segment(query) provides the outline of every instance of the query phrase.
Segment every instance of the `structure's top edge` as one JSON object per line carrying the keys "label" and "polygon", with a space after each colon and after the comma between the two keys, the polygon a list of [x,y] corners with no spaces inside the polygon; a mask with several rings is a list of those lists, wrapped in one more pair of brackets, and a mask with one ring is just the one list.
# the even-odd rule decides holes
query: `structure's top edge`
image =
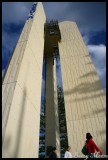
{"label": "structure's top edge", "polygon": [[59,24],[64,23],[75,23],[76,25],[76,22],[75,21],[71,21],[68,20],[64,21],[60,21],[58,22]]}
{"label": "structure's top edge", "polygon": [[46,19],[45,27],[49,27],[58,26],[58,21],[57,20],[53,20],[47,21]]}
{"label": "structure's top edge", "polygon": [[34,2],[32,3],[37,5],[38,2]]}
{"label": "structure's top edge", "polygon": [[28,16],[27,19],[27,20],[32,19],[33,19],[35,11],[36,11],[36,8],[38,3],[37,2],[33,2],[33,3]]}

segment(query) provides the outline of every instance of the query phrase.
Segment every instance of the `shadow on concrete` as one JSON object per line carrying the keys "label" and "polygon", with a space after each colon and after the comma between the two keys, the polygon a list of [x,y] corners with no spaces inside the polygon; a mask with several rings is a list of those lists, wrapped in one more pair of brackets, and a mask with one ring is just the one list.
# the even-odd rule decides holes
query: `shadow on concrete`
{"label": "shadow on concrete", "polygon": [[[53,74],[53,57],[51,56],[52,57],[48,56],[50,57],[46,57],[46,76],[45,91],[45,98],[46,102],[45,109],[45,132],[48,134],[45,134],[45,155],[46,153],[45,157],[47,158],[49,156],[48,149],[47,147],[50,146],[55,146],[55,140],[56,142],[55,137],[56,139],[55,132],[55,117],[54,113],[55,115],[54,110],[54,81],[53,77],[54,79]],[[50,132],[49,130],[50,128]],[[50,142],[49,140],[50,138]]]}
{"label": "shadow on concrete", "polygon": [[11,136],[9,134],[7,138],[6,136],[6,140],[4,141],[3,148],[2,153],[3,151],[3,159],[5,154],[5,152],[6,154],[11,144]]}
{"label": "shadow on concrete", "polygon": [[24,88],[24,93],[22,99],[22,103],[21,107],[20,114],[18,122],[19,122],[17,129],[17,135],[15,139],[16,139],[16,143],[14,144],[16,144],[14,149],[14,153],[13,151],[11,152],[10,153],[9,149],[11,145],[11,139],[12,139],[11,135],[8,135],[6,138],[5,136],[5,140],[3,146],[3,157],[6,156],[7,157],[7,155],[4,155],[6,154],[4,153],[8,154],[8,159],[9,157],[13,158],[17,158],[18,157],[18,153],[20,148],[21,136],[23,125],[24,114],[26,103],[25,105],[26,97],[26,91]]}
{"label": "shadow on concrete", "polygon": [[92,62],[88,62],[87,64],[86,62],[86,65],[93,64]]}
{"label": "shadow on concrete", "polygon": [[104,108],[100,109],[97,110],[97,112],[96,110],[94,114],[97,114],[102,112],[106,112],[106,109]]}
{"label": "shadow on concrete", "polygon": [[96,118],[98,114],[101,113],[105,113],[106,111],[106,109],[104,108],[96,110],[91,109],[93,110],[89,113],[85,114],[82,115],[86,118],[88,118],[91,114],[91,118],[92,117],[96,116]]}
{"label": "shadow on concrete", "polygon": [[101,136],[102,134],[106,134],[106,130],[101,130],[103,131],[100,131]]}
{"label": "shadow on concrete", "polygon": [[103,96],[105,94],[101,93],[96,94],[91,96],[85,96],[80,98],[76,98],[72,101],[80,101],[84,100],[97,98]]}
{"label": "shadow on concrete", "polygon": [[[105,154],[106,156],[106,141],[104,140],[102,144],[101,143],[100,148],[104,155]],[[105,133],[106,135],[106,132]]]}
{"label": "shadow on concrete", "polygon": [[90,57],[90,55],[88,54],[84,56],[82,57]]}
{"label": "shadow on concrete", "polygon": [[20,113],[19,119],[19,123],[17,135],[16,141],[17,139],[16,143],[14,155],[13,157],[17,158],[18,156],[19,150],[20,148],[21,136],[23,126],[24,114],[25,109],[26,105],[26,93],[27,95],[26,90],[24,87],[24,90],[23,94],[24,92],[22,99],[22,103]]}
{"label": "shadow on concrete", "polygon": [[90,72],[85,74],[81,76],[80,77],[80,78],[84,78],[84,77],[97,75],[98,74],[94,71],[92,71]]}
{"label": "shadow on concrete", "polygon": [[86,94],[91,92],[95,92],[101,90],[100,85],[100,81],[96,80],[98,81],[90,82],[88,82],[82,83],[78,85],[72,89],[65,91],[63,92],[67,95],[76,93],[80,94],[84,94],[85,93]]}

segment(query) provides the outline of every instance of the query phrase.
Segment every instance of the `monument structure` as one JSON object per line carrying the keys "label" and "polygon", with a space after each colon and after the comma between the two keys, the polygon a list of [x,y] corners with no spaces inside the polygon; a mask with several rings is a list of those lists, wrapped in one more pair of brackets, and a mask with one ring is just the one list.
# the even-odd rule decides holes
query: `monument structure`
{"label": "monument structure", "polygon": [[75,22],[68,21],[60,22],[53,20],[47,23],[43,6],[41,2],[35,2],[26,21],[18,42],[13,52],[12,56],[5,72],[2,84],[2,157],[20,158],[37,158],[39,150],[40,113],[41,101],[42,72],[43,60],[45,56],[46,64],[46,91],[45,128],[45,148],[46,158],[48,155],[48,149],[52,146],[56,146],[59,152],[60,157],[60,145],[59,122],[57,95],[56,64],[55,56],[59,55],[61,68],[63,91],[64,95],[65,111],[68,143],[72,148],[73,153],[77,153],[81,154],[81,150],[85,142],[85,136],[87,132],[91,133],[96,143],[105,155],[106,151],[106,97],[102,88],[95,68],[90,57],[81,35]]}

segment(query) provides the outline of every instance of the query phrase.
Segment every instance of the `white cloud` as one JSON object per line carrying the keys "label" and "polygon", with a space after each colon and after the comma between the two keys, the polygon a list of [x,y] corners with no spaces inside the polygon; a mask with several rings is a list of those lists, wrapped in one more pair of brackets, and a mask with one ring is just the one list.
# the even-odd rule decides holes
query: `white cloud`
{"label": "white cloud", "polygon": [[106,93],[106,86],[104,89],[105,95]]}
{"label": "white cloud", "polygon": [[94,53],[95,51],[95,55],[97,51],[98,55],[101,55],[106,54],[106,46],[102,44],[99,45],[88,45],[88,47],[89,51]]}
{"label": "white cloud", "polygon": [[4,68],[2,71],[2,77],[3,77],[5,70]]}
{"label": "white cloud", "polygon": [[106,92],[106,46],[102,44],[98,45],[87,45],[87,47],[90,54],[91,52],[91,57],[93,61],[95,66],[101,82],[103,89],[104,87],[105,94]]}
{"label": "white cloud", "polygon": [[93,57],[95,65],[99,67],[99,68],[103,68],[105,66],[106,60],[106,46],[102,44],[98,45],[87,45],[87,47],[89,52],[89,54],[90,52]]}
{"label": "white cloud", "polygon": [[87,35],[85,35],[82,37],[84,42],[85,42],[86,46],[89,42],[89,39]]}
{"label": "white cloud", "polygon": [[[88,50],[91,54],[92,55],[92,59],[96,67],[97,71],[104,86],[106,87],[105,81],[106,67],[106,46],[101,44],[99,45],[89,45],[90,33],[94,31],[101,31],[106,30],[105,25],[106,27],[106,12],[105,3],[93,2],[88,3],[82,2],[84,3],[76,2],[43,2],[45,11],[46,12],[47,18],[52,18],[60,20],[60,19],[64,20],[69,20],[74,21],[77,23],[80,30],[84,35],[83,37],[84,41],[87,46]],[[2,23],[3,25],[12,23],[18,25],[25,22],[26,19],[29,13],[30,9],[32,5],[32,2],[3,2],[2,5],[2,16],[3,14]],[[17,41],[18,35],[17,33],[11,34],[3,30],[2,38],[3,37],[2,41],[3,53],[3,57],[6,58],[7,54],[12,51],[12,49]],[[5,54],[4,48],[7,52]]]}

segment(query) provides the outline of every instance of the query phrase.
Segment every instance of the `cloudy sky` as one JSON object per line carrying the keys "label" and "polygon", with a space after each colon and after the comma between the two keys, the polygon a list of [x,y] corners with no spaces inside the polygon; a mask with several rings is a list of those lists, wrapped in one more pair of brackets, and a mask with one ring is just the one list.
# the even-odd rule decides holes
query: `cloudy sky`
{"label": "cloudy sky", "polygon": [[[44,9],[48,20],[53,19],[57,19],[61,22],[67,20],[74,21],[76,22],[85,42],[91,57],[93,61],[100,79],[100,80],[105,92],[106,92],[106,3],[104,2],[43,2]],[[32,5],[32,2],[3,2],[2,5],[2,76],[4,72],[10,56],[14,47],[15,47],[27,17],[29,12]]]}

